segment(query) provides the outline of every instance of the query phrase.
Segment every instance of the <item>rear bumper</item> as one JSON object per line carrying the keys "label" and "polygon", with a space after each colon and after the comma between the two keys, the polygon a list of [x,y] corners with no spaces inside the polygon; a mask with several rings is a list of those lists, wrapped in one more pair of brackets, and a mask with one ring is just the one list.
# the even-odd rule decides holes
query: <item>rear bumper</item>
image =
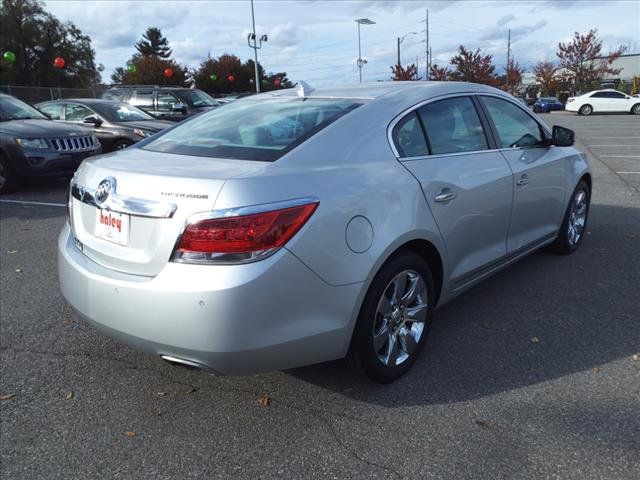
{"label": "rear bumper", "polygon": [[348,348],[362,284],[334,287],[328,285],[285,249],[262,261],[246,265],[226,266],[205,266],[168,263],[160,274],[152,278],[129,275],[104,268],[86,257],[75,246],[69,227],[65,225],[59,237],[58,265],[60,286],[63,295],[79,316],[119,341],[154,355],[166,355],[196,363],[215,373],[231,375],[272,371],[341,358]]}

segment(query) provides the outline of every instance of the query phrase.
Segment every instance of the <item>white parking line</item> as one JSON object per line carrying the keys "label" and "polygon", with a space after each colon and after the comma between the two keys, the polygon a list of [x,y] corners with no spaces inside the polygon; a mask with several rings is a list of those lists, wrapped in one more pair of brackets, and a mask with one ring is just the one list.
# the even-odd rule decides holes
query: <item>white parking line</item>
{"label": "white parking line", "polygon": [[606,158],[640,158],[640,155],[598,155],[598,156]]}
{"label": "white parking line", "polygon": [[630,144],[626,145],[614,144],[602,144],[598,145],[589,145],[589,147],[640,147],[640,144]]}
{"label": "white parking line", "polygon": [[618,174],[636,174],[640,175],[640,172],[632,172],[626,171],[628,172],[622,171],[616,172]]}
{"label": "white parking line", "polygon": [[66,204],[58,203],[44,202],[32,201],[20,200],[16,200],[0,199],[0,202],[5,203],[17,204],[34,205],[46,206],[57,207],[66,207]]}
{"label": "white parking line", "polygon": [[[583,138],[592,139],[626,139],[639,138],[640,140],[640,135],[629,135],[627,136],[621,137],[601,136],[589,136]],[[584,137],[581,136],[577,137],[579,138],[579,139]]]}

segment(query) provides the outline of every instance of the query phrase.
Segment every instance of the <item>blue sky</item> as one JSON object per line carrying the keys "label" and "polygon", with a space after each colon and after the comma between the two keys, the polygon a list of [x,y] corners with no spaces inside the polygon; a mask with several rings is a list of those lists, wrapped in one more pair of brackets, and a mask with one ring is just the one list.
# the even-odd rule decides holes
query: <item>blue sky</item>
{"label": "blue sky", "polygon": [[[425,57],[425,10],[429,9],[431,42],[434,63],[445,64],[460,44],[492,54],[501,74],[506,59],[507,31],[511,29],[513,55],[520,64],[529,67],[539,60],[555,60],[556,43],[568,40],[574,32],[597,28],[607,50],[621,44],[627,45],[631,53],[640,51],[640,4],[637,0],[603,1],[573,0],[505,1],[325,1],[315,0],[283,1],[255,0],[256,28],[258,35],[269,34],[269,40],[259,52],[259,61],[269,72],[286,71],[292,80],[304,80],[317,85],[357,83],[357,32],[355,19],[365,17],[374,20],[377,24],[362,27],[363,58],[369,60],[363,71],[363,81],[388,80],[391,66],[396,60],[396,38],[408,34],[402,44],[402,63],[418,63],[423,76]],[[253,52],[247,45],[246,36],[251,27],[250,0],[223,1],[187,0],[180,1],[124,0],[113,1],[73,0],[49,0],[45,7],[62,20],[70,20],[92,37],[97,62],[105,65],[105,81],[116,66],[122,66],[134,51],[133,45],[148,26],[159,26],[169,40],[176,60],[189,66],[196,66],[210,53],[213,57],[225,53],[235,54],[243,59],[252,58]]]}

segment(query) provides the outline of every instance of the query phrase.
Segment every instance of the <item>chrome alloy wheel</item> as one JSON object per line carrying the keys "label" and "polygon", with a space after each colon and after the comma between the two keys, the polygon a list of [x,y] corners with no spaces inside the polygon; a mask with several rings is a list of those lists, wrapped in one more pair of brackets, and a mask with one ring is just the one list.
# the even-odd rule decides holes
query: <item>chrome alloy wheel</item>
{"label": "chrome alloy wheel", "polygon": [[578,243],[583,234],[585,226],[588,206],[588,197],[586,191],[582,190],[578,190],[575,194],[572,203],[567,228],[567,235],[568,243],[573,247]]}
{"label": "chrome alloy wheel", "polygon": [[424,280],[420,274],[413,270],[405,270],[395,276],[386,287],[379,301],[374,320],[373,339],[374,350],[379,360],[385,365],[391,367],[398,366],[407,360],[417,348],[425,329],[425,323],[428,311],[428,297],[427,290]]}
{"label": "chrome alloy wheel", "polygon": [[640,104],[635,104],[632,109],[632,113],[636,115],[640,115]]}

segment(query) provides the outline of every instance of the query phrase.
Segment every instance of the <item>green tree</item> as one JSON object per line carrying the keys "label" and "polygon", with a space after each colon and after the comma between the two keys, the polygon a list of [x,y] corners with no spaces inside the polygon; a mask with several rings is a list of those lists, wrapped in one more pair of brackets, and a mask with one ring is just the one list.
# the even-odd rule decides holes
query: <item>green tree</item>
{"label": "green tree", "polygon": [[[90,36],[85,35],[71,22],[62,23],[53,15],[45,11],[43,3],[38,0],[3,0],[0,9],[0,51],[13,51],[17,60],[12,64],[1,63],[0,72],[0,83],[33,86],[56,86],[85,88],[100,81],[100,74],[96,71],[94,62],[95,54],[92,48]],[[57,57],[64,58],[66,65],[64,69],[53,68],[53,60]]]}
{"label": "green tree", "polygon": [[[182,86],[186,80],[187,74],[187,69],[170,59],[159,58],[152,55],[142,57],[135,56],[128,62],[128,66],[135,66],[134,72],[119,66],[111,77],[115,83],[130,84],[130,85],[143,84],[177,86]],[[165,69],[171,69],[173,74],[170,78],[165,75]]]}
{"label": "green tree", "polygon": [[155,27],[149,27],[143,35],[143,38],[135,44],[136,50],[143,56],[150,55],[161,58],[166,59],[171,58],[172,50],[169,46],[169,42],[162,34],[160,29]]}

